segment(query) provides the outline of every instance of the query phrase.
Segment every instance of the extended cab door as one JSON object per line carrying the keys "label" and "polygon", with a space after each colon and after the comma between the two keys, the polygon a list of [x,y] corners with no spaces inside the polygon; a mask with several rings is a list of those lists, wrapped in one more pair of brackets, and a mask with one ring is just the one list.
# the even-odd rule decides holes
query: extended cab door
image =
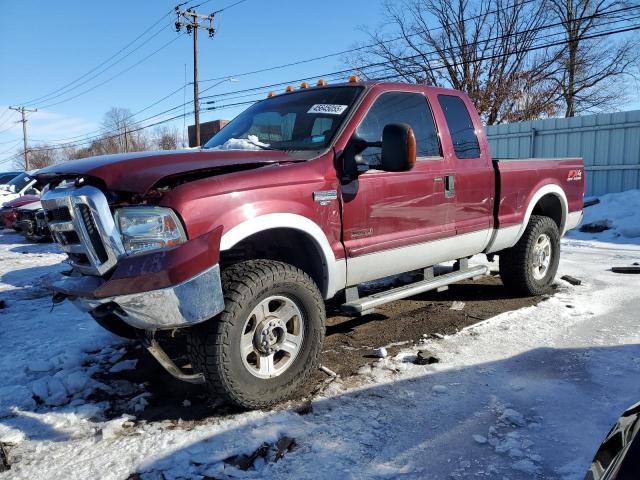
{"label": "extended cab door", "polygon": [[446,195],[453,200],[453,219],[458,240],[465,238],[472,253],[478,253],[484,250],[489,239],[493,222],[493,211],[495,192],[495,173],[488,150],[488,146],[477,114],[468,97],[459,95],[454,92],[447,92],[447,94],[438,93],[437,97],[439,106],[443,114],[445,125],[442,126],[444,155],[452,169],[446,178]]}
{"label": "extended cab door", "polygon": [[440,142],[429,102],[423,92],[387,91],[372,95],[361,107],[360,120],[355,130],[356,135],[370,142],[381,141],[384,127],[391,123],[406,123],[412,127],[416,136],[418,158],[414,168],[406,172],[384,172],[374,168],[380,164],[381,148],[368,148],[361,154],[370,166],[370,170],[342,186],[343,240],[347,258],[347,285],[353,285],[366,281],[430,265],[429,244],[453,235],[455,227],[449,206],[451,202],[444,195],[444,174],[447,170],[446,162],[441,153]]}

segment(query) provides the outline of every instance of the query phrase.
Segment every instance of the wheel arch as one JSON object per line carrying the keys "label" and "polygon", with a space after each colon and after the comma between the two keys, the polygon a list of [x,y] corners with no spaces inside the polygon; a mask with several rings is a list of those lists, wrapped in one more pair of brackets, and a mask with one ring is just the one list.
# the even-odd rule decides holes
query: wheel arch
{"label": "wheel arch", "polygon": [[565,232],[568,214],[568,203],[566,195],[561,187],[556,184],[546,184],[535,192],[529,201],[523,220],[517,235],[516,242],[522,237],[532,215],[541,215],[549,217],[557,224],[561,237]]}
{"label": "wheel arch", "polygon": [[[346,273],[346,262],[336,259],[328,240],[321,228],[313,221],[303,216],[289,213],[275,213],[260,216],[244,221],[223,234],[221,240],[221,257],[232,260],[236,255],[243,259],[247,259],[259,252],[275,248],[273,255],[267,255],[268,259],[284,261],[302,269],[316,282],[325,299],[333,297],[338,290],[344,288]],[[285,247],[295,245],[295,249]]]}

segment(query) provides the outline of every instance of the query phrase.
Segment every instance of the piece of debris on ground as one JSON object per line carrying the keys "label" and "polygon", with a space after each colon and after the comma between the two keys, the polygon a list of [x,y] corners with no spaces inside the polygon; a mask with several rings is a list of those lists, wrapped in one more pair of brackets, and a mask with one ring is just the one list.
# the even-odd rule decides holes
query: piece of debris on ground
{"label": "piece of debris on ground", "polygon": [[385,347],[381,347],[377,349],[376,348],[375,353],[376,355],[381,358],[386,358],[388,355],[387,349]]}
{"label": "piece of debris on ground", "polygon": [[584,224],[580,227],[579,231],[585,233],[600,233],[610,229],[614,226],[610,220],[599,220],[593,222]]}
{"label": "piece of debris on ground", "polygon": [[453,310],[460,311],[464,309],[465,307],[465,302],[459,301],[454,301],[451,306],[450,309]]}
{"label": "piece of debris on ground", "polygon": [[296,443],[294,439],[283,435],[275,444],[270,444],[265,442],[252,453],[248,455],[244,454],[232,456],[224,460],[224,463],[234,466],[241,470],[246,471],[254,467],[255,462],[258,458],[262,458],[269,463],[274,463],[284,458],[286,453],[295,449]]}
{"label": "piece of debris on ground", "polygon": [[439,363],[440,359],[427,349],[420,349],[418,352],[414,363],[418,365],[427,365],[435,363]]}
{"label": "piece of debris on ground", "polygon": [[569,275],[565,275],[560,278],[565,281],[575,286],[578,286],[582,284],[582,282],[581,280]]}
{"label": "piece of debris on ground", "polygon": [[4,472],[7,471],[11,469],[11,464],[9,460],[9,457],[7,449],[4,443],[0,442],[0,472]]}
{"label": "piece of debris on ground", "polygon": [[630,266],[626,267],[622,266],[624,267],[613,267],[612,266],[611,271],[615,273],[628,274],[640,274],[640,266]]}

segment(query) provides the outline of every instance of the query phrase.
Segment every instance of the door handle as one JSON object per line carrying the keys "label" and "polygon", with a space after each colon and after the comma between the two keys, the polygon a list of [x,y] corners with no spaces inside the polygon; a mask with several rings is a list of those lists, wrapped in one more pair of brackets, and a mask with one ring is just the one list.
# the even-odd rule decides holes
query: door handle
{"label": "door handle", "polygon": [[442,183],[443,181],[443,177],[439,176],[438,177],[434,177],[433,180],[434,183]]}
{"label": "door handle", "polygon": [[444,177],[444,188],[445,198],[453,198],[455,195],[455,175],[448,175]]}

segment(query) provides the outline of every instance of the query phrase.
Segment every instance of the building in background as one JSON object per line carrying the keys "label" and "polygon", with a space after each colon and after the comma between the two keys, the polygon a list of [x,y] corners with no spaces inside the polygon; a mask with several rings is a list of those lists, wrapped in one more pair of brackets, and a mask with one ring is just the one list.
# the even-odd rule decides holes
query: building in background
{"label": "building in background", "polygon": [[[202,123],[201,122],[200,127],[201,144],[203,145],[209,140],[225,126],[230,121],[226,120],[220,119]],[[195,147],[195,125],[189,125],[188,128],[189,147]]]}
{"label": "building in background", "polygon": [[514,158],[583,157],[586,173],[586,196],[594,196],[634,189],[640,189],[640,110],[614,113],[582,116],[567,118],[554,118],[487,126],[486,129],[492,156],[496,158]]}

